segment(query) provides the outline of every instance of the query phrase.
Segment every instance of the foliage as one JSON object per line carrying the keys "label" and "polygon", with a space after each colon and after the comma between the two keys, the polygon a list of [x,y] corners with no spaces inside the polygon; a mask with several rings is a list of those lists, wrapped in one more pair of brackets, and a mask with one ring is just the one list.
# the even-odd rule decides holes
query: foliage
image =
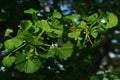
{"label": "foliage", "polygon": [[[1,36],[5,38],[4,39],[0,41],[4,44],[2,46],[6,49],[6,53],[2,60],[2,62],[3,66],[8,67],[12,67],[19,72],[19,71],[30,75],[31,74],[37,74],[32,76],[34,77],[37,76],[40,71],[40,78],[36,77],[41,80],[46,80],[48,75],[52,74],[45,68],[50,68],[51,72],[53,71],[53,74],[56,75],[58,70],[61,73],[58,73],[60,77],[54,77],[51,79],[56,80],[56,78],[60,80],[65,79],[70,80],[74,80],[68,75],[72,75],[75,76],[75,80],[81,79],[86,80],[88,79],[93,80],[98,80],[102,77],[96,76],[95,72],[99,69],[98,68],[94,69],[94,64],[96,64],[95,60],[97,60],[99,52],[95,49],[101,45],[104,39],[104,36],[110,29],[115,27],[118,23],[118,18],[113,12],[107,11],[105,12],[100,9],[99,10],[95,12],[90,14],[76,13],[67,15],[63,15],[61,12],[56,9],[53,9],[53,11],[49,13],[40,12],[38,9],[35,9],[31,7],[24,10],[24,11],[23,15],[27,16],[27,17],[18,21],[19,24],[16,24],[17,28],[15,27],[7,27]],[[111,75],[110,77],[108,76],[104,77],[103,80],[106,80],[114,78],[115,79],[120,79],[115,75]],[[4,22],[4,18],[0,18],[0,22]],[[61,70],[60,64],[65,67]],[[38,14],[42,14],[46,16],[38,16]],[[88,73],[88,76],[85,75],[85,73]],[[69,73],[67,75],[63,75],[67,73],[65,72]],[[91,66],[88,68],[86,67]],[[80,73],[80,77],[79,76]]]}

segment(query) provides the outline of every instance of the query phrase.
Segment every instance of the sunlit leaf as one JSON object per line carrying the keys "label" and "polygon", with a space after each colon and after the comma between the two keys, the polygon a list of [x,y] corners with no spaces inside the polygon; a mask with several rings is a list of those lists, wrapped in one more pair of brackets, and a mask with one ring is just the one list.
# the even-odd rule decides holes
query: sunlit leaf
{"label": "sunlit leaf", "polygon": [[106,28],[110,28],[115,27],[118,23],[118,19],[116,15],[112,13],[107,12],[109,13],[107,13],[108,19],[108,21],[105,27]]}

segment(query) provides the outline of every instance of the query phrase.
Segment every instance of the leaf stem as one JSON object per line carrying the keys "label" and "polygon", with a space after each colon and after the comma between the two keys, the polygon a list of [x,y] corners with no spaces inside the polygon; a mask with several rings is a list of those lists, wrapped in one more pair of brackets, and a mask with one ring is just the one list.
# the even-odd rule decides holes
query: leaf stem
{"label": "leaf stem", "polygon": [[40,38],[44,31],[43,29],[42,32],[37,36],[37,40]]}
{"label": "leaf stem", "polygon": [[8,56],[10,56],[10,55],[18,50],[26,45],[28,43],[24,43],[24,44],[20,46],[11,52]]}
{"label": "leaf stem", "polygon": [[91,40],[89,35],[87,36],[91,44],[93,44],[93,42]]}

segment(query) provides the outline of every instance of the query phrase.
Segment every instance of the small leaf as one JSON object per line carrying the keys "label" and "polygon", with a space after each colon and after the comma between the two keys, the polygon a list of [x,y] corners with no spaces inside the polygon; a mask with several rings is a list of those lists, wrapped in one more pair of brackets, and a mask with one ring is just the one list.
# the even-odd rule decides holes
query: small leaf
{"label": "small leaf", "polygon": [[54,18],[56,18],[60,19],[62,16],[57,10],[54,10],[53,15]]}
{"label": "small leaf", "polygon": [[32,26],[32,22],[29,20],[25,20],[21,21],[21,22],[19,27],[23,29],[22,30],[26,31],[30,29]]}
{"label": "small leaf", "polygon": [[118,19],[116,15],[112,13],[107,12],[109,13],[107,13],[108,17],[108,21],[109,20],[106,25],[105,28],[110,28],[115,27],[118,23]]}
{"label": "small leaf", "polygon": [[10,40],[6,40],[4,44],[6,48],[10,49],[8,50],[13,50],[15,46],[14,45],[14,39],[8,39]]}
{"label": "small leaf", "polygon": [[16,65],[22,63],[26,61],[26,60],[24,55],[20,53],[16,53],[15,57],[16,57],[15,63]]}
{"label": "small leaf", "polygon": [[13,62],[14,64],[15,58],[14,56],[7,56],[5,57],[4,57],[2,61],[3,65],[8,67],[12,66]]}
{"label": "small leaf", "polygon": [[27,60],[27,61],[20,63],[16,65],[16,68],[22,72],[29,73],[33,73],[37,71],[40,67],[41,66],[41,62],[38,60]]}
{"label": "small leaf", "polygon": [[56,38],[61,38],[62,36],[63,31],[62,30],[54,29],[49,29],[49,31],[47,33],[49,37],[55,38],[58,37]]}
{"label": "small leaf", "polygon": [[64,44],[60,49],[59,47],[56,55],[61,59],[67,58],[71,56],[73,51],[73,47],[72,43],[68,41],[68,42]]}
{"label": "small leaf", "polygon": [[46,54],[40,54],[40,56],[47,59],[51,57],[54,57],[55,54],[57,49],[55,48],[50,49]]}
{"label": "small leaf", "polygon": [[82,20],[78,26],[78,28],[83,29],[85,29],[87,25],[86,22],[83,21]]}
{"label": "small leaf", "polygon": [[73,38],[76,40],[78,39],[80,35],[80,31],[75,31],[70,33],[69,32],[68,37]]}
{"label": "small leaf", "polygon": [[36,22],[35,25],[40,28],[44,31],[48,31],[50,28],[49,24],[48,24],[47,20],[40,20]]}
{"label": "small leaf", "polygon": [[75,21],[75,19],[80,17],[80,15],[78,14],[73,14],[75,15],[70,15],[63,17],[69,19],[73,21]]}
{"label": "small leaf", "polygon": [[87,17],[83,17],[83,19],[89,22],[95,21],[98,17],[98,14],[96,13],[93,14]]}
{"label": "small leaf", "polygon": [[7,29],[5,33],[5,36],[10,36],[8,35],[14,31],[11,29]]}
{"label": "small leaf", "polygon": [[32,8],[29,9],[24,11],[24,13],[31,14],[39,12],[39,11],[36,10]]}
{"label": "small leaf", "polygon": [[4,44],[6,48],[10,49],[8,50],[14,50],[12,49],[16,48],[22,44],[23,42],[21,39],[17,38],[11,38],[13,39],[6,40]]}

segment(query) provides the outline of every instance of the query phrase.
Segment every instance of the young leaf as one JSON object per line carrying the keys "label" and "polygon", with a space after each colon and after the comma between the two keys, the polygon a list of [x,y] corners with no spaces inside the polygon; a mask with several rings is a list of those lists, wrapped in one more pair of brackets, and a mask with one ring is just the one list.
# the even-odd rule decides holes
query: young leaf
{"label": "young leaf", "polygon": [[115,27],[118,23],[118,19],[116,15],[112,13],[107,12],[109,13],[107,13],[108,17],[108,21],[109,20],[105,27],[106,28],[110,28]]}
{"label": "young leaf", "polygon": [[57,10],[54,10],[53,15],[54,18],[56,18],[60,19],[62,16]]}
{"label": "young leaf", "polygon": [[16,65],[16,68],[22,72],[29,73],[33,73],[37,71],[40,67],[41,65],[41,61],[37,60],[27,60],[27,61],[20,63]]}
{"label": "young leaf", "polygon": [[8,35],[14,31],[11,29],[7,29],[5,32],[5,37],[8,36],[10,36]]}
{"label": "young leaf", "polygon": [[14,56],[7,56],[5,57],[4,57],[2,61],[3,65],[8,67],[12,66],[13,62],[14,64],[15,58]]}
{"label": "young leaf", "polygon": [[68,42],[64,44],[60,49],[59,47],[56,55],[61,59],[67,58],[71,56],[73,51],[73,46],[71,42],[69,40]]}

